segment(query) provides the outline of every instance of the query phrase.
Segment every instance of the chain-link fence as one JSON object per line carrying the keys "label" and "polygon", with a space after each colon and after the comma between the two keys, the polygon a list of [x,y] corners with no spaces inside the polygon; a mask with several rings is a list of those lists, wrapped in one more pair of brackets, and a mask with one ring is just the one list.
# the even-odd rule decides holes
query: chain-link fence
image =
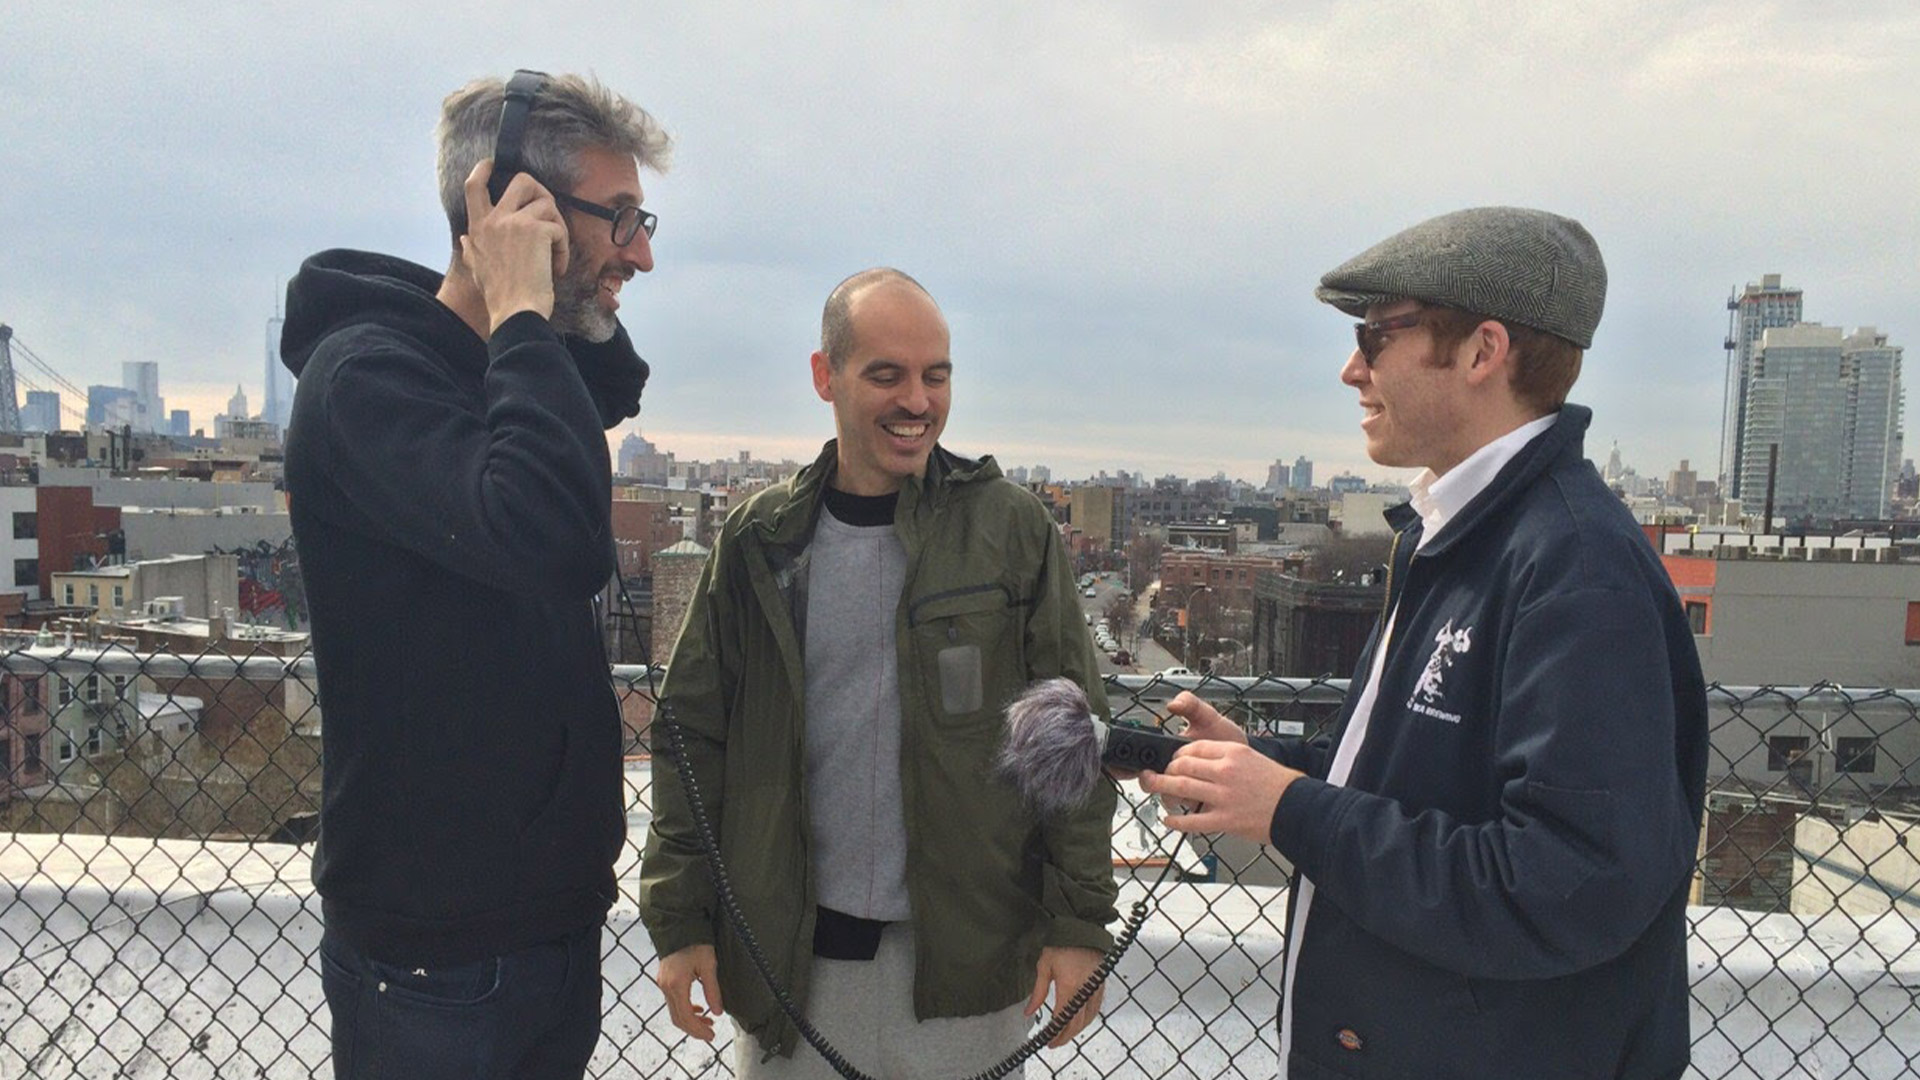
{"label": "chain-link fence", "polygon": [[[44,637],[0,657],[0,1077],[305,1077],[328,1072],[327,1017],[315,964],[320,909],[308,878],[319,791],[321,717],[309,658],[61,646]],[[1715,688],[1712,781],[1692,910],[1694,1075],[1706,1077],[1920,1077],[1920,712],[1920,691]],[[1127,784],[1113,834],[1122,910],[1163,874],[1151,920],[1109,986],[1104,1017],[1071,1046],[1038,1057],[1028,1076],[1261,1077],[1275,1073],[1274,1014],[1283,948],[1286,868],[1269,850],[1231,841],[1182,848],[1168,866],[1170,841],[1135,787]],[[637,859],[650,808],[651,763],[637,754],[628,763],[630,842],[618,869],[621,893],[605,932],[605,1032],[590,1072],[596,1076],[728,1076],[730,1051],[683,1038],[669,1023],[651,977],[652,949],[636,918]],[[1313,732],[1329,724],[1347,692],[1344,681],[1269,679],[1162,680],[1120,675],[1108,684],[1121,720],[1151,720],[1178,688],[1194,688],[1252,727],[1272,733]],[[614,668],[630,748],[643,747],[657,670]]]}

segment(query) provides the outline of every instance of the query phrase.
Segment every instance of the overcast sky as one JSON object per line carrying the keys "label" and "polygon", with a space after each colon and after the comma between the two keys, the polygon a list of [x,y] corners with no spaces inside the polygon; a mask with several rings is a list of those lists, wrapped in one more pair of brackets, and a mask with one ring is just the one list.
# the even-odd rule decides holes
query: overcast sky
{"label": "overcast sky", "polygon": [[1390,233],[1441,211],[1498,202],[1543,207],[1581,219],[1602,244],[1613,287],[1575,399],[1596,408],[1587,453],[1603,460],[1612,441],[1645,474],[1663,475],[1685,457],[1707,478],[1717,467],[1727,292],[1772,271],[1805,290],[1808,318],[1834,325],[1877,325],[1910,350],[1920,339],[1920,3],[1884,2],[1337,3],[1152,2],[511,4],[503,3],[9,4],[0,88],[0,321],[75,384],[118,383],[123,359],[158,360],[167,403],[207,427],[238,381],[261,407],[264,325],[287,278],[313,250],[346,245],[445,266],[445,227],[434,192],[431,129],[444,94],[473,76],[525,67],[589,71],[654,112],[677,139],[672,171],[641,178],[660,221],[654,271],[625,290],[621,315],[654,372],[639,423],[646,436],[683,457],[811,455],[832,424],[805,374],[825,293],[851,270],[890,263],[919,277],[949,312],[957,371],[948,446],[1077,477],[1104,468],[1262,479],[1274,457],[1404,479],[1365,461],[1354,394],[1336,379],[1352,341],[1348,319],[1310,297],[1318,275]]}

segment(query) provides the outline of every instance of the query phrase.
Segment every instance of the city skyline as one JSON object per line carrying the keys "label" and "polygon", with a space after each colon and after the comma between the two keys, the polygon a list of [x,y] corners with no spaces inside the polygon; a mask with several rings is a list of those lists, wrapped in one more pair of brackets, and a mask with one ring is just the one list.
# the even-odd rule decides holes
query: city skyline
{"label": "city skyline", "polygon": [[[617,457],[625,440],[640,436],[681,461],[713,461],[736,458],[743,451],[757,461],[811,460],[830,431],[816,437],[804,435],[770,441],[729,433],[668,432],[658,438],[633,420],[607,432],[609,451]],[[1149,479],[1172,474],[1189,479],[1209,479],[1219,474],[1256,488],[1271,486],[1262,477],[1272,478],[1273,460],[1242,475],[1219,465],[1194,473],[1124,464],[1096,448],[1084,451],[1074,459],[1094,463],[1083,474],[1046,460],[1014,460],[988,449],[1005,469],[1043,466],[1056,475],[1056,482],[1090,479],[1103,473],[1118,471],[1143,474]],[[189,409],[167,409],[160,423],[164,432],[167,416],[186,412],[203,419],[193,427],[213,435],[216,420],[228,415],[235,396],[228,386],[237,387],[254,417],[274,419],[259,387],[250,388],[245,378],[236,378],[232,383],[200,384],[183,391],[169,389],[173,384],[159,382],[169,406],[189,402]],[[1363,459],[1362,464],[1316,462],[1297,454],[1295,460],[1308,462],[1320,478],[1329,479],[1335,474],[1356,475],[1381,485],[1405,484],[1418,470],[1380,466]],[[1683,467],[1708,478],[1713,477],[1718,459],[1655,461],[1630,451],[1625,467],[1642,477],[1654,480]],[[1794,323],[1776,321],[1754,330],[1751,346],[1743,342],[1734,355],[1745,358],[1759,342],[1761,330]],[[1601,445],[1590,436],[1586,454],[1598,467],[1605,460]],[[27,395],[41,392],[22,390],[19,395],[22,418],[35,415]],[[1816,320],[1804,320],[1804,325],[1832,331],[1837,338],[1843,328],[1827,326]],[[1845,328],[1849,340],[1861,331],[1877,331],[1875,327]],[[1737,358],[1728,372],[1744,369],[1750,360]],[[1910,459],[1903,451],[1892,464],[1896,473],[1901,459]],[[282,399],[282,416],[290,409],[290,399]],[[677,438],[693,452],[665,441]],[[1609,440],[1606,448],[1617,455],[1618,444]],[[283,321],[275,315],[267,324],[274,328]],[[1738,446],[1737,439],[1727,438],[1727,446]],[[1904,343],[1891,342],[1892,349],[1901,350]],[[1789,289],[1797,301],[1800,289]],[[765,446],[790,448],[781,452]],[[1765,275],[1776,283],[1779,275]],[[62,412],[70,407],[62,400]],[[258,400],[260,408],[250,408]]]}
{"label": "city skyline", "polygon": [[[1366,2],[1172,9],[1140,1],[872,11],[824,0],[766,9],[727,2],[648,13],[644,33],[583,34],[534,12],[363,7],[173,14],[31,0],[10,18],[24,46],[0,78],[18,105],[0,125],[11,260],[0,261],[0,319],[77,384],[115,383],[123,361],[158,361],[169,408],[187,407],[205,430],[237,380],[261,404],[260,331],[301,258],[327,246],[367,247],[443,267],[449,248],[432,178],[430,132],[438,100],[469,77],[525,66],[591,71],[653,110],[679,139],[673,172],[645,178],[659,270],[624,291],[622,316],[654,372],[642,419],[650,438],[690,456],[810,457],[831,426],[804,373],[825,292],[845,273],[877,262],[902,266],[926,283],[951,317],[957,366],[951,447],[1070,474],[1118,469],[1259,479],[1276,456],[1395,479],[1365,460],[1353,393],[1336,378],[1351,341],[1348,320],[1310,298],[1318,274],[1391,232],[1445,209],[1499,203],[1540,206],[1582,219],[1607,256],[1613,290],[1575,399],[1596,409],[1589,456],[1617,440],[1641,471],[1659,476],[1683,459],[1715,476],[1725,400],[1724,298],[1767,274],[1784,274],[1828,326],[1875,326],[1899,344],[1916,339],[1913,296],[1920,292],[1920,211],[1907,178],[1919,162],[1920,94],[1904,74],[1920,44],[1920,10],[1900,4],[1630,3],[1596,11]],[[1842,143],[1873,148],[1875,168],[1834,169]],[[1453,61],[1516,48],[1514,65]]]}

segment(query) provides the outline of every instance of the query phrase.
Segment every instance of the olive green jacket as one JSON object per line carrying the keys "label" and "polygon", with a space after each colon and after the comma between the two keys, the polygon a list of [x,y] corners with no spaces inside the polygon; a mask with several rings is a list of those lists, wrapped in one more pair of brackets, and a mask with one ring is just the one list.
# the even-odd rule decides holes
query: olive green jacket
{"label": "olive green jacket", "polygon": [[[1003,479],[991,458],[969,461],[935,447],[925,478],[909,479],[900,495],[894,523],[909,562],[896,617],[908,882],[917,953],[913,1006],[919,1019],[983,1014],[1009,1006],[1030,993],[1042,946],[1110,947],[1117,889],[1109,852],[1114,793],[1106,784],[1076,813],[1038,822],[989,770],[1004,728],[1003,707],[1033,680],[1063,674],[1086,688],[1098,714],[1108,714],[1094,654],[1056,524],[1034,495]],[[818,459],[787,481],[758,493],[729,514],[692,599],[662,689],[663,713],[678,723],[737,898],[774,971],[805,1006],[815,918],[804,769],[804,567],[823,489],[835,467],[836,443],[829,442]],[[641,867],[640,912],[660,956],[700,943],[716,946],[724,1006],[770,1052],[791,1054],[798,1040],[721,913],[662,723],[654,725],[653,821]]]}

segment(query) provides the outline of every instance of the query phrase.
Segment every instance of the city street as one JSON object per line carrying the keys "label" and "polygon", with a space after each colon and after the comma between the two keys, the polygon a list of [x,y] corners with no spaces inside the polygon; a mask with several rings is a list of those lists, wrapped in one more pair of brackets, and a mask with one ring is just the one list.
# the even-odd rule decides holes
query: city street
{"label": "city street", "polygon": [[[1102,651],[1100,666],[1101,673],[1150,674],[1178,665],[1180,661],[1151,639],[1140,632],[1149,611],[1148,592],[1143,590],[1142,596],[1135,602],[1131,625],[1111,627],[1120,647],[1131,653],[1130,664],[1120,665],[1114,663],[1110,652]],[[1082,589],[1081,607],[1090,617],[1089,630],[1103,618],[1105,610],[1114,596],[1125,593],[1124,577],[1116,573],[1107,572],[1097,575],[1093,585],[1095,596],[1087,599]]]}

